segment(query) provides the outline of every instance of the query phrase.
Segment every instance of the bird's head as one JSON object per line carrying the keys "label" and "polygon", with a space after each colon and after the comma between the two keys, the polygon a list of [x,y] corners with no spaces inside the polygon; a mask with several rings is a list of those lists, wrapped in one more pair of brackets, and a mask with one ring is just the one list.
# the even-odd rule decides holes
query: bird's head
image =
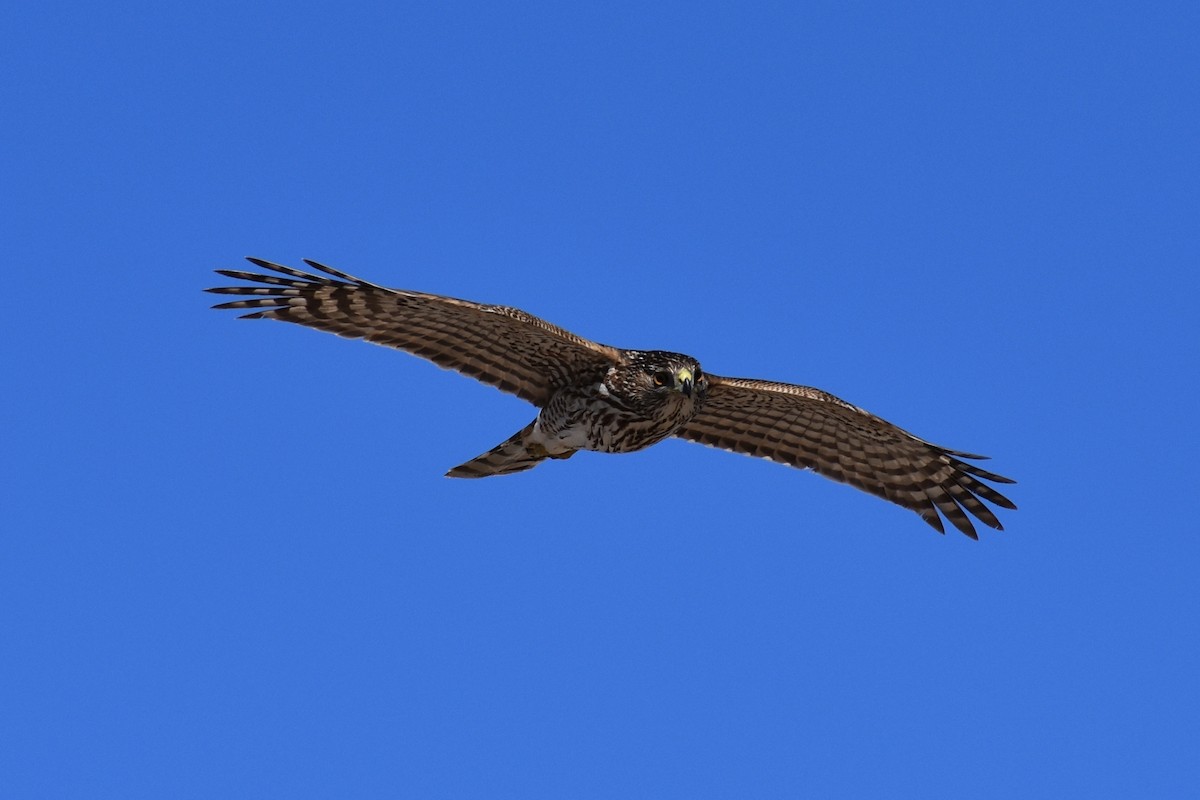
{"label": "bird's head", "polygon": [[665,411],[672,414],[684,413],[690,415],[703,398],[707,388],[707,380],[698,362],[690,356],[662,351],[630,351],[626,365],[611,372],[606,382],[610,391],[632,409],[649,417],[659,416]]}

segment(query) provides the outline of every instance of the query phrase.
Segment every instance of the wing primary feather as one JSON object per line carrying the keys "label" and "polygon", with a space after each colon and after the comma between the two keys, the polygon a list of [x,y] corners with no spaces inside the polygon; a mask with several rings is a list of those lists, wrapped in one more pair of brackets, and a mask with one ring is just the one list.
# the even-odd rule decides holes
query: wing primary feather
{"label": "wing primary feather", "polygon": [[1016,484],[1015,480],[999,475],[983,469],[975,465],[966,463],[955,458],[951,458],[951,462],[956,468],[981,478],[999,483],[1010,484]]}
{"label": "wing primary feather", "polygon": [[942,520],[933,504],[927,500],[925,504],[912,508],[917,514],[940,534],[945,535],[945,529]]}
{"label": "wing primary feather", "polygon": [[318,262],[308,259],[303,259],[304,263],[315,269],[339,279],[356,285],[365,286],[389,292],[393,290],[369,282]]}
{"label": "wing primary feather", "polygon": [[983,504],[979,499],[960,483],[949,481],[942,485],[959,505],[990,527],[997,530],[1003,530],[1002,526],[992,511]]}
{"label": "wing primary feather", "polygon": [[288,305],[286,298],[272,297],[267,297],[260,299],[234,301],[216,304],[211,307],[215,309],[234,309],[257,308],[264,308],[268,307],[275,308]]}
{"label": "wing primary feather", "polygon": [[253,273],[237,270],[220,269],[214,271],[218,274],[235,279],[251,281],[276,285],[289,286],[294,285],[294,280],[282,278],[276,276]]}
{"label": "wing primary feather", "polygon": [[929,444],[941,452],[945,453],[952,456],[973,460],[991,460],[990,456],[983,455],[954,450],[940,446],[924,440],[919,440]]}
{"label": "wing primary feather", "polygon": [[267,295],[283,297],[292,297],[299,296],[300,292],[293,284],[286,284],[286,288],[274,288],[258,286],[213,287],[203,290],[209,293],[231,295]]}
{"label": "wing primary feather", "polygon": [[941,485],[928,491],[934,503],[945,517],[959,530],[972,539],[978,539],[978,535],[968,516],[958,504],[954,496]]}
{"label": "wing primary feather", "polygon": [[1015,503],[995,489],[969,475],[960,475],[959,479],[960,483],[972,492],[994,504],[1010,510],[1017,510]]}
{"label": "wing primary feather", "polygon": [[[246,260],[261,268],[298,278],[310,283],[328,283],[328,280],[290,267],[261,259],[253,257],[246,257]],[[258,280],[255,276],[254,280]]]}

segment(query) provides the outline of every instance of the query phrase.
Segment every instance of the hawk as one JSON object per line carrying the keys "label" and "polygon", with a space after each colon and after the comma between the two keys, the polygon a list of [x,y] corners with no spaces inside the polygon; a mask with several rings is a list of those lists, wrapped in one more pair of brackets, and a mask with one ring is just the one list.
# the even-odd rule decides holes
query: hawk
{"label": "hawk", "polygon": [[969,514],[998,531],[1003,526],[983,500],[1011,510],[1017,506],[983,480],[1004,484],[1015,482],[965,461],[987,458],[935,445],[817,388],[761,380],[725,377],[704,372],[696,358],[678,353],[622,349],[593,342],[515,308],[477,303],[438,295],[382,287],[307,259],[315,274],[250,257],[251,263],[272,274],[217,269],[220,275],[254,284],[212,288],[208,292],[246,297],[213,308],[251,310],[243,318],[265,318],[294,323],[403,350],[520,397],[541,409],[534,420],[495,448],[448,471],[449,477],[476,478],[526,471],[546,459],[567,459],[579,450],[620,453],[640,450],[672,436],[801,468],[851,485],[913,511],[939,532],[945,533],[939,513],[969,537],[978,538]]}

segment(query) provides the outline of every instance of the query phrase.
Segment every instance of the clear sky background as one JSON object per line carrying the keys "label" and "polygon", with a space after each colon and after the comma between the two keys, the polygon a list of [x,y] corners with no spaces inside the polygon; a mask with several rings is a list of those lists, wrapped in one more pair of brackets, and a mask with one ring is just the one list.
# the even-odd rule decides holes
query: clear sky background
{"label": "clear sky background", "polygon": [[[1184,797],[1200,792],[1196,377],[1200,363],[1200,6],[1194,3],[364,4],[19,3],[5,12],[0,60],[0,230],[5,294],[0,491],[0,795],[7,797]],[[1018,479],[1004,532],[939,536],[912,513],[804,472],[676,441],[625,457],[585,454],[513,477],[453,482],[443,472],[503,440],[534,416],[525,403],[409,356],[307,330],[208,310],[214,268],[239,268],[246,254],[294,264],[309,256],[383,284],[518,306],[605,343],[694,353],[710,371],[818,385],[945,446],[987,453],[995,470]]]}

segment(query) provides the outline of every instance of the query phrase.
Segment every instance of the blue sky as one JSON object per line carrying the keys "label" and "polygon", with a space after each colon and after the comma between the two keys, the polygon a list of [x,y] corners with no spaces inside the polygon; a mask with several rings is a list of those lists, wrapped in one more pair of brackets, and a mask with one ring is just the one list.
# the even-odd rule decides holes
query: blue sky
{"label": "blue sky", "polygon": [[[1200,351],[1200,128],[1196,4],[374,4],[27,4],[8,10],[0,59],[0,230],[7,279],[0,596],[0,779],[5,797],[1180,797],[1198,792],[1196,382]],[[818,385],[945,446],[991,454],[995,470],[1018,479],[1003,533],[939,536],[910,513],[810,474],[678,441],[622,457],[585,454],[520,475],[483,481],[447,481],[445,470],[503,440],[534,416],[525,403],[406,355],[274,322],[237,322],[199,291],[248,254],[293,264],[312,257],[379,283],[519,306],[601,342],[690,352],[712,372]]]}

